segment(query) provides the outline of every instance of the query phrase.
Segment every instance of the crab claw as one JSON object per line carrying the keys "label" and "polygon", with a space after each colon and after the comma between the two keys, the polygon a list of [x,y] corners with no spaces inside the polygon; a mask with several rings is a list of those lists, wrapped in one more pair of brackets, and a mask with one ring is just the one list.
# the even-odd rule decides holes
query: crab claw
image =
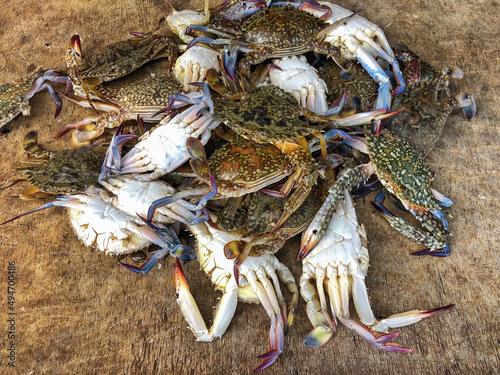
{"label": "crab claw", "polygon": [[391,340],[398,336],[401,332],[397,332],[385,334],[378,334],[365,325],[361,323],[355,321],[348,318],[339,317],[339,319],[345,326],[359,334],[362,338],[370,343],[375,347],[379,349],[391,352],[404,353],[408,353],[413,352],[413,349],[403,347],[393,343],[388,343],[387,341]]}
{"label": "crab claw", "polygon": [[418,256],[427,255],[437,257],[447,257],[450,253],[450,246],[448,245],[441,249],[435,250],[431,250],[427,248],[410,254],[411,255]]}
{"label": "crab claw", "polygon": [[313,349],[318,348],[326,344],[331,338],[335,332],[334,330],[328,327],[321,325],[319,325],[312,330],[306,337],[302,344],[308,348]]}
{"label": "crab claw", "polygon": [[405,326],[413,324],[419,322],[421,319],[432,316],[449,309],[455,306],[455,304],[451,304],[449,305],[432,309],[422,310],[413,310],[406,312],[392,315],[387,318],[381,320],[375,325],[372,328],[377,331],[387,331],[388,328],[396,328]]}
{"label": "crab claw", "polygon": [[81,45],[80,38],[78,34],[75,35],[70,38],[70,40],[69,44],[74,54],[75,53],[77,56],[77,57],[81,59],[83,57],[81,49]]}
{"label": "crab claw", "polygon": [[476,105],[474,100],[471,94],[467,92],[460,94],[456,99],[458,104],[456,105],[460,108],[462,108],[463,114],[466,119],[470,121],[471,119],[475,117],[476,113]]}
{"label": "crab claw", "polygon": [[208,331],[194,299],[190,292],[187,280],[181,266],[180,262],[177,258],[176,261],[174,274],[176,289],[176,297],[178,305],[190,328],[198,339],[202,341],[212,341],[210,340],[201,340],[208,336]]}
{"label": "crab claw", "polygon": [[145,274],[149,272],[155,266],[159,259],[163,258],[166,254],[166,251],[162,250],[158,251],[149,258],[142,264],[139,267],[127,264],[120,261],[117,262],[118,264],[128,270],[138,274]]}
{"label": "crab claw", "polygon": [[222,58],[223,67],[226,74],[233,81],[235,81],[236,62],[238,53],[238,46],[233,46],[230,51],[227,47],[224,50],[224,52]]}

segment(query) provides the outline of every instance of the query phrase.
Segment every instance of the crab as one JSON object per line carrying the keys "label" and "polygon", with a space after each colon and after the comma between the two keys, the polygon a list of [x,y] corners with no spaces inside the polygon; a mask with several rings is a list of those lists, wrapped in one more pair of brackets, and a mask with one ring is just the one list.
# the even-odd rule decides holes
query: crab
{"label": "crab", "polygon": [[[377,320],[372,312],[364,279],[367,273],[369,258],[366,235],[363,225],[358,224],[352,198],[348,190],[343,190],[344,200],[336,202],[336,208],[325,234],[317,245],[302,261],[303,272],[300,281],[300,292],[307,304],[307,314],[314,328],[307,336],[303,343],[307,348],[317,348],[327,343],[337,330],[337,318],[346,326],[356,332],[375,347],[382,350],[401,353],[412,352],[412,349],[402,347],[389,341],[398,336],[399,332],[387,333],[388,329],[400,327],[412,324],[450,308],[455,305],[450,305],[428,310],[414,310],[390,316],[384,319]],[[349,318],[349,296],[351,292],[357,313],[362,323]],[[329,315],[324,286],[330,299],[330,303],[333,319]],[[316,287],[311,281],[316,278]]]}
{"label": "crab", "polygon": [[52,70],[43,71],[43,68],[37,68],[34,72],[20,80],[15,82],[0,85],[0,129],[2,127],[21,113],[27,117],[30,113],[29,99],[36,93],[46,88],[49,92],[52,98],[57,105],[55,116],[57,116],[61,108],[62,104],[51,86],[45,83],[46,80],[56,82],[60,81],[64,82],[66,80],[60,77]]}
{"label": "crab", "polygon": [[96,117],[86,118],[81,121],[67,125],[55,135],[55,139],[71,128],[77,128],[72,136],[73,146],[78,147],[101,135],[106,128],[113,128],[117,127],[126,120],[134,120],[139,116],[144,122],[160,122],[163,116],[155,116],[159,111],[168,105],[172,96],[182,91],[182,86],[172,75],[164,74],[158,74],[140,81],[121,87],[98,86],[90,89],[89,94],[93,101],[74,95],[65,95],[66,98],[84,107],[90,107],[107,112]]}
{"label": "crab", "polygon": [[197,45],[189,49],[180,56],[175,63],[174,72],[177,80],[183,84],[186,91],[193,91],[196,87],[188,84],[192,82],[202,82],[205,78],[208,70],[212,69],[219,70],[218,55],[220,54],[215,50],[207,46]]}
{"label": "crab", "polygon": [[[298,299],[298,290],[291,272],[271,254],[263,254],[259,256],[246,258],[239,268],[239,282],[236,281],[233,272],[233,262],[224,257],[224,245],[239,238],[235,235],[212,228],[205,223],[199,223],[189,228],[196,238],[196,247],[199,261],[203,270],[209,275],[216,288],[224,293],[218,304],[213,324],[208,330],[189,289],[187,282],[179,262],[176,262],[176,269],[175,276],[177,292],[177,301],[182,313],[198,341],[209,342],[223,335],[227,329],[235,312],[238,299],[249,302],[262,304],[271,320],[271,326],[269,338],[269,351],[261,356],[262,362],[254,371],[259,371],[273,364],[284,349],[284,338],[290,329]],[[284,283],[293,294],[290,311],[287,317],[285,302],[279,284],[278,278]]]}
{"label": "crab", "polygon": [[452,98],[448,88],[449,78],[463,78],[463,73],[459,68],[446,67],[434,80],[423,80],[408,87],[406,92],[396,98],[391,109],[397,111],[402,108],[406,109],[388,119],[384,125],[386,129],[407,140],[424,157],[428,155],[441,135],[448,117],[455,108],[462,108],[464,116],[469,122],[475,116],[476,106],[473,98],[470,93],[466,92]]}
{"label": "crab", "polygon": [[311,51],[333,56],[338,56],[338,49],[332,45],[324,41],[325,36],[331,27],[317,18],[290,5],[265,8],[259,10],[249,17],[238,20],[229,20],[225,18],[212,19],[209,27],[194,25],[189,26],[188,31],[195,30],[212,33],[224,37],[220,39],[215,39],[200,37],[193,39],[190,45],[199,42],[228,45],[237,45],[240,50],[246,52],[245,56],[240,62],[240,66],[244,71],[248,71],[251,65],[258,64],[269,58],[277,58],[305,53]]}
{"label": "crab", "polygon": [[[328,110],[328,106],[326,98],[327,87],[324,81],[318,77],[316,70],[309,64],[304,56],[293,56],[280,59],[275,59],[271,62],[280,69],[273,68],[269,69],[269,77],[272,84],[279,87],[285,91],[292,94],[303,107],[320,114],[324,114]],[[342,97],[342,93],[337,97]]]}
{"label": "crab", "polygon": [[28,155],[23,157],[22,162],[32,164],[30,167],[20,168],[20,172],[16,175],[0,185],[0,189],[4,189],[21,180],[28,180],[33,186],[21,193],[20,198],[24,199],[41,198],[47,197],[56,194],[73,194],[98,185],[98,177],[100,172],[104,157],[97,153],[90,147],[76,150],[48,151],[43,150],[36,142],[36,133],[32,131],[26,134],[23,141],[23,146]]}
{"label": "crab", "polygon": [[[203,207],[207,201],[213,198],[223,198],[240,197],[259,190],[290,176],[279,194],[283,196],[287,196],[296,182],[296,176],[292,174],[295,167],[279,149],[271,144],[263,144],[243,139],[237,140],[226,144],[215,151],[207,161],[203,145],[198,139],[190,137],[186,143],[186,147],[192,159],[190,163],[193,170],[199,179],[211,185],[206,188],[182,191],[175,195],[158,200],[153,203],[152,207],[156,209],[170,203],[180,201],[185,202],[184,197],[195,195],[203,195],[196,207],[196,211],[201,213]],[[149,213],[148,220],[153,219]]]}
{"label": "crab", "polygon": [[133,33],[133,38],[117,42],[107,46],[92,58],[83,58],[79,35],[73,36],[70,40],[65,58],[66,62],[68,78],[77,96],[88,97],[90,89],[104,82],[113,80],[124,76],[134,71],[151,60],[169,57],[172,67],[177,55],[177,44],[172,37],[157,35],[156,32],[166,23],[163,17],[159,23],[158,27],[147,33]]}
{"label": "crab", "polygon": [[325,43],[330,43],[340,49],[340,54],[344,59],[356,59],[379,85],[378,94],[375,109],[385,108],[388,112],[391,106],[391,88],[390,79],[377,62],[375,57],[381,57],[391,65],[398,85],[393,91],[393,95],[399,94],[405,90],[405,82],[397,60],[382,30],[376,25],[355,13],[343,8],[338,5],[327,2],[317,2],[313,0],[308,0],[298,7],[319,17],[329,15],[325,22],[332,25],[323,35]]}
{"label": "crab", "polygon": [[33,210],[19,215],[1,224],[3,225],[18,219],[26,215],[56,206],[68,207],[70,221],[78,237],[84,245],[92,247],[112,257],[123,255],[142,249],[154,243],[162,247],[165,251],[178,256],[184,260],[194,259],[192,249],[180,244],[176,236],[168,238],[156,229],[152,230],[139,219],[124,212],[110,204],[112,197],[102,188],[89,189],[82,193],[64,196],[58,196],[56,200]]}
{"label": "crab", "polygon": [[430,187],[434,174],[420,156],[408,142],[399,138],[379,136],[366,134],[366,144],[358,140],[354,143],[346,138],[345,142],[369,154],[371,162],[357,166],[339,178],[329,190],[329,195],[308,229],[304,233],[297,260],[302,260],[317,244],[326,232],[328,224],[335,210],[335,205],[338,200],[344,199],[344,190],[353,188],[367,181],[375,173],[383,186],[398,198],[406,209],[410,210],[413,214],[429,232],[424,231],[409,224],[395,216],[379,203],[373,204],[394,228],[402,234],[420,244],[424,244],[428,248],[413,254],[419,255],[447,256],[449,252],[448,236],[449,238],[448,224],[444,215],[441,211],[443,207],[447,207],[452,204],[451,200]]}
{"label": "crab", "polygon": [[[220,122],[215,120],[210,114],[200,112],[204,107],[203,102],[188,108],[174,116],[167,116],[154,128],[143,135],[138,142],[123,158],[115,157],[119,152],[117,146],[124,141],[112,142],[107,153],[113,156],[106,159],[106,167],[113,173],[125,174],[142,173],[135,177],[142,181],[150,181],[174,170],[191,158],[185,146],[189,137],[201,138],[200,142],[205,145],[210,137],[211,131],[218,126]],[[124,140],[130,139],[126,135]],[[144,172],[152,172],[147,174]]]}

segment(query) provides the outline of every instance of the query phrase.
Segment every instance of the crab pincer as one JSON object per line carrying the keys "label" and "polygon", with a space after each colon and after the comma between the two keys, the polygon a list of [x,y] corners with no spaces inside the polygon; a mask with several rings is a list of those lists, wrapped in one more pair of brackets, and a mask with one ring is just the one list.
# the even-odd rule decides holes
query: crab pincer
{"label": "crab pincer", "polygon": [[165,226],[160,224],[157,225],[138,215],[141,220],[161,239],[154,242],[158,245],[163,247],[160,250],[156,252],[139,267],[129,265],[119,261],[118,264],[131,271],[136,273],[143,274],[148,273],[160,259],[164,258],[168,254],[174,256],[177,260],[188,261],[192,260],[196,258],[196,253],[193,248],[181,244],[174,230],[168,225]]}

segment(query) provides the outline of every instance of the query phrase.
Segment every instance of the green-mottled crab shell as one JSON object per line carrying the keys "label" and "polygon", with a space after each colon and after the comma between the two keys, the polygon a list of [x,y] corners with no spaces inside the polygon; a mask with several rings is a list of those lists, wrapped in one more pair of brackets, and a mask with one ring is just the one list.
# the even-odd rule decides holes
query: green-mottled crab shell
{"label": "green-mottled crab shell", "polygon": [[408,87],[402,94],[395,97],[391,110],[394,112],[404,108],[403,111],[387,119],[384,127],[398,136],[408,141],[411,145],[415,147],[418,153],[424,157],[430,153],[440,137],[442,133],[447,119],[456,104],[453,98],[438,99],[439,92],[436,92],[438,79],[416,83]]}
{"label": "green-mottled crab shell", "polygon": [[258,88],[241,101],[233,101],[227,100],[215,102],[216,112],[221,121],[241,136],[262,143],[281,140],[294,139],[300,136],[304,136],[318,132],[315,128],[306,125],[308,123],[301,120],[297,101],[291,94],[287,93],[279,88],[271,85],[266,85]]}
{"label": "green-mottled crab shell", "polygon": [[43,69],[39,68],[31,74],[17,82],[0,85],[0,128],[2,127],[14,118],[20,113],[21,113],[25,116],[29,115],[30,111],[29,103],[27,97],[29,91],[35,81],[42,71]]}
{"label": "green-mottled crab shell", "polygon": [[130,105],[140,107],[167,106],[172,95],[182,93],[182,86],[171,74],[157,74],[137,83],[133,83],[120,88],[116,88],[101,86],[92,89],[98,96],[121,105]]}
{"label": "green-mottled crab shell", "polygon": [[68,150],[58,151],[53,153],[47,163],[26,168],[21,168],[26,174],[29,182],[43,192],[58,194],[73,194],[84,190],[92,186],[98,186],[98,177],[101,170],[103,159],[101,155],[88,148],[84,149]]}
{"label": "green-mottled crab shell", "polygon": [[243,189],[250,184],[255,185],[262,181],[280,179],[288,175],[292,172],[292,168],[280,150],[271,144],[262,144],[243,139],[241,139],[225,145],[214,152],[209,159],[209,163],[210,169],[216,181],[225,182],[233,186],[237,186]]}
{"label": "green-mottled crab shell", "polygon": [[371,161],[375,164],[377,176],[388,190],[409,204],[416,205],[426,209],[442,209],[438,202],[434,197],[430,189],[430,184],[433,174],[429,167],[411,145],[407,141],[397,138],[385,138],[380,135],[376,137],[368,133],[367,138],[367,145]]}

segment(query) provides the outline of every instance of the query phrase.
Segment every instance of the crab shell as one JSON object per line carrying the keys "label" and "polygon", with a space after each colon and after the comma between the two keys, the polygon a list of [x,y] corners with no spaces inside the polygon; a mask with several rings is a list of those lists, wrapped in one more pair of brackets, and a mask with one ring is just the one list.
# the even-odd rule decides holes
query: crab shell
{"label": "crab shell", "polygon": [[0,85],[0,128],[2,127],[14,118],[20,113],[27,117],[30,113],[30,107],[28,101],[30,97],[29,92],[32,86],[42,71],[43,69],[39,68],[31,74],[24,78],[16,82]]}
{"label": "crab shell", "polygon": [[213,153],[209,160],[209,164],[210,170],[217,184],[219,194],[225,197],[236,197],[250,193],[259,190],[264,187],[279,181],[293,172],[294,165],[289,162],[281,151],[276,146],[266,143],[258,143],[248,140],[244,139],[229,143],[218,149]]}

